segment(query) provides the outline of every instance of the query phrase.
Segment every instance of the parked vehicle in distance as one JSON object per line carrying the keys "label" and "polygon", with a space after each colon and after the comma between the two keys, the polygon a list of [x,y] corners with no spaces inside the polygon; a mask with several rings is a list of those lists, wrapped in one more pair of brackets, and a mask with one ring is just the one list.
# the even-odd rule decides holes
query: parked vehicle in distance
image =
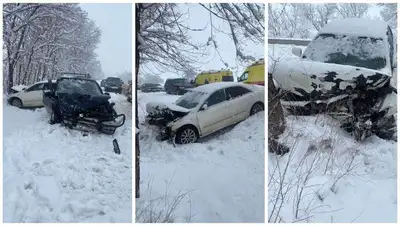
{"label": "parked vehicle in distance", "polygon": [[105,92],[112,92],[120,94],[122,93],[122,86],[123,82],[120,78],[114,77],[107,77],[105,80],[104,84],[104,88]]}
{"label": "parked vehicle in distance", "polygon": [[361,141],[373,134],[385,139],[397,139],[396,133],[397,129],[396,117],[397,103],[396,105],[397,92],[391,81],[395,75],[394,71],[397,66],[396,59],[396,47],[394,42],[395,38],[389,25],[385,21],[354,18],[334,20],[322,27],[303,52],[301,48],[294,47],[291,52],[299,58],[285,60],[275,66],[270,72],[284,95],[281,99],[282,106],[293,114],[309,115],[321,113],[327,114],[339,120],[342,128],[353,135],[357,141]]}
{"label": "parked vehicle in distance", "polygon": [[159,84],[150,83],[147,83],[143,84],[140,88],[140,90],[143,92],[160,92],[164,91],[163,87]]}
{"label": "parked vehicle in distance", "polygon": [[218,82],[233,82],[234,80],[233,74],[232,71],[228,70],[220,70],[218,71],[208,71],[202,72],[196,76],[194,83],[195,83],[195,86],[198,86],[211,83]]}
{"label": "parked vehicle in distance", "polygon": [[188,91],[188,89],[194,88],[194,84],[189,83],[185,78],[170,78],[168,79],[167,79],[164,85],[164,89],[167,94],[169,94],[182,95]]}
{"label": "parked vehicle in distance", "polygon": [[151,102],[146,105],[146,111],[148,114],[145,119],[149,124],[161,127],[160,140],[171,139],[175,138],[174,142],[181,144],[195,143],[197,139],[208,135],[246,119],[251,115],[264,110],[264,86],[252,85],[234,82],[220,82],[200,86],[188,91],[175,102],[171,103]]}
{"label": "parked vehicle in distance", "polygon": [[21,91],[13,93],[14,94],[9,95],[8,99],[8,103],[13,106],[20,108],[43,107],[43,90],[47,91],[49,90],[48,83],[47,81],[40,81],[26,88],[22,88]]}
{"label": "parked vehicle in distance", "polygon": [[237,80],[238,82],[242,82],[248,84],[253,84],[265,86],[265,64],[264,59],[261,59],[252,64],[248,67],[246,69],[241,76],[237,78]]}
{"label": "parked vehicle in distance", "polygon": [[102,79],[100,83],[101,88],[102,87],[105,87],[105,79]]}
{"label": "parked vehicle in distance", "polygon": [[43,93],[43,103],[47,112],[50,114],[50,124],[60,123],[73,130],[73,128],[86,131],[95,130],[107,134],[114,134],[117,128],[123,125],[125,121],[125,114],[117,114],[114,108],[115,104],[109,102],[110,96],[108,93],[104,93],[99,85],[95,80],[78,76],[76,77],[69,76],[67,77],[60,77],[54,84],[50,79],[48,82],[49,91]]}

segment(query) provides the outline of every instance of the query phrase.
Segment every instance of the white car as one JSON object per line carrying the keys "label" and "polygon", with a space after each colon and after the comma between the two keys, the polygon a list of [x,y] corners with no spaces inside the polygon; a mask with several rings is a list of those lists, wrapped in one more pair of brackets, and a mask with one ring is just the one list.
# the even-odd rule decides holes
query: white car
{"label": "white car", "polygon": [[43,91],[47,91],[49,90],[48,85],[48,81],[40,81],[26,88],[23,88],[22,91],[15,93],[10,95],[7,102],[13,106],[20,108],[27,107],[42,107],[44,106],[42,102],[43,98]]}
{"label": "white car", "polygon": [[264,109],[264,86],[251,85],[234,82],[220,82],[200,86],[190,90],[173,103],[161,103],[151,102],[146,105],[147,117],[149,124],[156,124],[164,128],[162,135],[164,139],[170,138],[174,139],[176,143],[182,144],[193,143],[199,138],[203,137],[227,127],[235,124]]}

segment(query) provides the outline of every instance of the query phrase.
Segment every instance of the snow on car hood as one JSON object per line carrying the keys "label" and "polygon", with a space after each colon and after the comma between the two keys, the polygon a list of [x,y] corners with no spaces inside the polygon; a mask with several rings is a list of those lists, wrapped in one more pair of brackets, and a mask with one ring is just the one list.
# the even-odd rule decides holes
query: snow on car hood
{"label": "snow on car hood", "polygon": [[22,85],[18,85],[11,87],[11,89],[16,90],[14,91],[20,92],[25,88],[29,87],[28,86]]}
{"label": "snow on car hood", "polygon": [[282,89],[290,91],[298,95],[303,96],[311,95],[312,96],[320,96],[326,94],[329,96],[342,94],[346,89],[351,87],[353,89],[359,86],[366,86],[367,89],[381,87],[390,79],[390,76],[380,71],[358,67],[304,60],[298,59],[289,59],[283,63],[277,65],[272,72],[273,77]]}
{"label": "snow on car hood", "polygon": [[150,102],[146,104],[146,112],[149,113],[153,113],[160,110],[161,109],[168,109],[172,111],[180,112],[184,113],[187,113],[191,110],[179,106],[173,103],[157,102]]}

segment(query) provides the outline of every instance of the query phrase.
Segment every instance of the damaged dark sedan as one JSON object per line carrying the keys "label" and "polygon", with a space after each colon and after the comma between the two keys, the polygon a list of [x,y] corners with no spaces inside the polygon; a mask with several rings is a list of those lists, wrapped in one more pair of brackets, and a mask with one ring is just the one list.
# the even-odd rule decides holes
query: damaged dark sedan
{"label": "damaged dark sedan", "polygon": [[96,130],[99,132],[107,134],[114,134],[117,128],[122,126],[125,121],[125,114],[117,114],[114,108],[115,103],[109,103],[110,96],[108,93],[104,93],[98,83],[93,79],[76,76],[61,76],[54,84],[50,79],[49,82],[50,91],[43,93],[43,103],[45,106],[46,110],[50,115],[50,124],[61,123],[69,128],[73,128],[85,131]]}

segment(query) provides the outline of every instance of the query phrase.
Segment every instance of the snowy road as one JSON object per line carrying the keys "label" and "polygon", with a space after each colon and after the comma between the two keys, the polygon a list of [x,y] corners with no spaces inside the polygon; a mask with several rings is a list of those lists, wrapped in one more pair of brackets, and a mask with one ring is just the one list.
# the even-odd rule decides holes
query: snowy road
{"label": "snowy road", "polygon": [[[48,125],[49,117],[44,109],[28,110],[18,109],[4,103],[4,125],[3,129],[4,139],[3,151],[4,155],[3,177],[4,187],[3,196],[4,222],[132,222],[132,189],[131,185],[132,165],[132,120],[131,105],[124,96],[112,94],[112,99],[116,104],[116,111],[127,114],[127,120],[124,126],[118,129],[113,136],[94,134],[83,136],[81,132],[69,130],[59,125]],[[112,142],[113,138],[117,138],[121,151],[121,155],[114,154]]]}
{"label": "snowy road", "polygon": [[233,128],[206,139],[199,143],[174,146],[166,141],[160,142],[156,140],[157,131],[154,127],[143,125],[145,113],[145,106],[148,101],[159,101],[172,102],[179,97],[162,93],[143,93],[139,92],[138,95],[141,137],[140,143],[141,147],[141,198],[136,201],[136,221],[143,222],[197,222],[201,223],[238,222],[264,222],[264,114],[260,113],[244,121]]}

